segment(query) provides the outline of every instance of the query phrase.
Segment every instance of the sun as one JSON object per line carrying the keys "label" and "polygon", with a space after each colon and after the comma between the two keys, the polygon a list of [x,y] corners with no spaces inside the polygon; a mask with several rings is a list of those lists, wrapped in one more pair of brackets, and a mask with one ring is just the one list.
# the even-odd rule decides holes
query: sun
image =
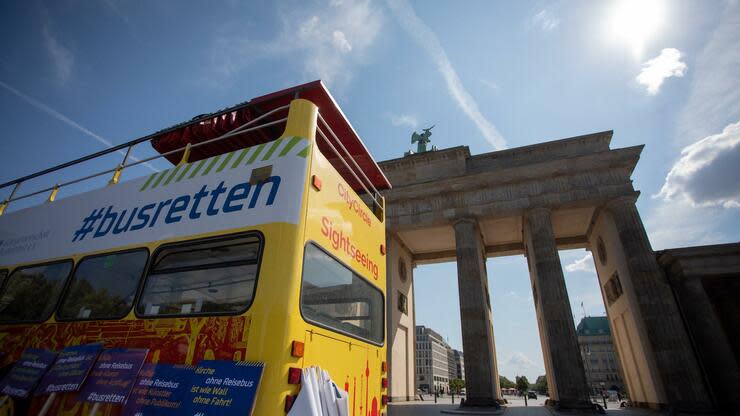
{"label": "sun", "polygon": [[647,43],[662,28],[665,11],[665,3],[661,0],[616,0],[609,12],[608,30],[611,38],[617,42],[624,43],[629,47],[636,58],[640,58]]}

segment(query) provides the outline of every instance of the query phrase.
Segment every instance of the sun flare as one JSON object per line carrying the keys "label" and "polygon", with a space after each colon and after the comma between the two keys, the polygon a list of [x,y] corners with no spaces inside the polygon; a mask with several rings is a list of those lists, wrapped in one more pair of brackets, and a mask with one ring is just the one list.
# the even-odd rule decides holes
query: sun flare
{"label": "sun flare", "polygon": [[636,58],[639,58],[642,54],[647,42],[660,30],[663,24],[665,9],[665,5],[663,1],[657,0],[618,0],[614,4],[609,13],[609,21],[608,28],[611,38],[618,42],[627,44]]}

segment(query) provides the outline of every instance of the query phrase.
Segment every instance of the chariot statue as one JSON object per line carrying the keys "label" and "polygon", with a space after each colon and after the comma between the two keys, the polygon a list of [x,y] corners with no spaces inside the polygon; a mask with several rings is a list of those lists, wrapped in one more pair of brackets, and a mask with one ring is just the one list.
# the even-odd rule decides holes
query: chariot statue
{"label": "chariot statue", "polygon": [[[411,144],[417,143],[417,149],[416,153],[423,153],[429,151],[436,151],[437,147],[433,145],[428,150],[427,146],[431,141],[430,137],[432,134],[431,130],[436,126],[432,124],[432,126],[428,128],[422,129],[422,133],[413,132],[411,138]],[[409,155],[414,153],[413,151],[409,151],[404,154]]]}

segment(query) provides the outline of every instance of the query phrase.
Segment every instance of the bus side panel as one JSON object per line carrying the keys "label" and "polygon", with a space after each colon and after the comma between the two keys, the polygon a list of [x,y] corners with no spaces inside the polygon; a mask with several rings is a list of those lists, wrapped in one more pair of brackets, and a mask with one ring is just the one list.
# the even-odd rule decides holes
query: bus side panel
{"label": "bus side panel", "polygon": [[380,246],[385,244],[385,224],[378,219],[358,195],[340,176],[320,152],[315,152],[311,173],[317,177],[321,183],[321,190],[311,187],[309,191],[309,206],[306,225],[306,241],[314,241],[385,293],[386,281],[386,257]]}
{"label": "bus side panel", "polygon": [[247,360],[261,362],[265,364],[253,415],[275,415],[284,414],[285,396],[298,394],[298,386],[288,384],[288,368],[293,367],[300,367],[300,358],[291,356],[291,341],[297,339],[302,340],[302,335],[298,336],[301,327],[297,326],[296,318],[293,312],[293,305],[298,303],[299,278],[302,259],[302,226],[287,226],[282,232],[267,235],[263,262],[254,303],[250,311],[251,323],[247,351]]}
{"label": "bus side panel", "polygon": [[[349,415],[363,415],[378,416],[380,412],[380,382],[378,377],[381,367],[375,352],[366,345],[340,341],[326,331],[321,332],[315,331],[307,332],[304,362],[305,368],[314,365],[318,365],[328,372],[338,387],[349,393]],[[327,357],[335,357],[328,360]]]}
{"label": "bus side panel", "polygon": [[3,338],[3,351],[12,357],[8,362],[18,358],[24,348],[43,348],[57,351],[67,346],[103,342],[106,348],[147,348],[151,350],[147,361],[180,364],[195,364],[204,359],[243,360],[245,356],[250,324],[250,317],[246,316],[175,318],[143,320],[67,322],[43,324],[34,326],[7,327],[2,330]]}
{"label": "bus side panel", "polygon": [[[246,360],[266,363],[253,411],[253,415],[276,415],[285,414],[285,401],[287,397],[297,395],[301,385],[288,384],[289,368],[302,368],[303,358],[292,356],[291,349],[293,341],[303,341],[305,327],[297,311],[299,302],[303,256],[303,246],[308,206],[309,172],[312,161],[309,157],[304,175],[303,190],[300,197],[300,219],[297,225],[286,225],[275,232],[266,235],[266,241],[262,267],[260,275],[265,277],[258,284],[255,302],[250,310],[252,318]],[[315,143],[313,139],[309,139],[308,155],[314,153]]]}
{"label": "bus side panel", "polygon": [[[103,342],[106,348],[147,348],[151,351],[146,361],[180,364],[195,364],[202,360],[244,360],[249,335],[251,318],[247,316],[174,318],[145,320],[100,321],[51,323],[32,326],[10,326],[0,330],[4,352],[13,351],[10,355],[16,358],[24,348],[44,348],[58,351],[69,345]],[[60,394],[48,415],[85,416],[89,414],[93,404],[79,402],[75,393]],[[47,396],[39,396],[32,401],[29,414],[38,414]],[[103,405],[101,411],[110,416],[119,415],[120,406]],[[7,409],[9,416],[15,413]],[[18,410],[25,406],[21,405]]]}
{"label": "bus side panel", "polygon": [[[290,341],[297,332],[301,334],[305,327],[297,325],[290,306],[298,302],[300,268],[302,263],[303,224],[276,223],[253,227],[246,230],[230,230],[230,232],[258,230],[266,237],[253,303],[244,315],[236,316],[185,317],[152,319],[139,319],[131,312],[122,320],[70,322],[50,322],[39,324],[0,325],[0,349],[7,354],[2,357],[5,366],[18,359],[23,349],[30,347],[58,350],[70,345],[104,342],[106,348],[122,347],[151,349],[147,361],[177,364],[196,364],[204,359],[258,361],[266,364],[253,414],[279,414],[283,412],[285,395],[297,393],[297,386],[287,385],[287,372],[289,367],[300,367],[299,359],[290,356]],[[86,416],[90,409],[76,400],[75,394],[61,394],[49,415]],[[115,416],[119,412],[112,406],[104,405],[101,411],[110,416]],[[33,409],[43,404],[43,397],[35,401]],[[159,244],[153,244],[149,246],[152,253]],[[221,235],[215,232],[207,236]]]}
{"label": "bus side panel", "polygon": [[[385,298],[386,280],[386,258],[380,247],[385,243],[385,224],[378,219],[320,152],[316,151],[312,157],[310,178],[315,175],[320,183],[319,189],[313,185],[308,191],[309,205],[307,214],[305,243],[317,244],[382,292]],[[328,371],[331,378],[338,386],[349,393],[350,414],[376,416],[386,411],[382,403],[382,396],[388,392],[382,388],[381,379],[388,376],[381,371],[386,355],[385,343],[377,345],[311,324],[302,319],[299,301],[296,305],[295,315],[306,329],[305,354],[302,364],[304,368],[316,365]]]}

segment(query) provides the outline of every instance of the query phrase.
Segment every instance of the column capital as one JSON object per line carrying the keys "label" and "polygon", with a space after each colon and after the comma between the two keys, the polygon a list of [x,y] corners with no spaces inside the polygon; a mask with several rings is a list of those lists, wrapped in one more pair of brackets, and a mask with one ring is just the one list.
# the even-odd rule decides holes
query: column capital
{"label": "column capital", "polygon": [[455,227],[459,224],[464,223],[469,223],[474,225],[477,226],[479,225],[479,222],[477,218],[473,217],[461,217],[463,218],[458,218],[453,221],[453,227]]}
{"label": "column capital", "polygon": [[641,192],[637,191],[632,194],[620,196],[609,201],[604,205],[607,210],[612,211],[619,208],[630,204],[634,205],[639,197],[640,193]]}
{"label": "column capital", "polygon": [[546,207],[536,207],[528,210],[524,213],[525,218],[531,218],[529,217],[548,215],[548,216],[552,214],[552,210],[550,208]]}

